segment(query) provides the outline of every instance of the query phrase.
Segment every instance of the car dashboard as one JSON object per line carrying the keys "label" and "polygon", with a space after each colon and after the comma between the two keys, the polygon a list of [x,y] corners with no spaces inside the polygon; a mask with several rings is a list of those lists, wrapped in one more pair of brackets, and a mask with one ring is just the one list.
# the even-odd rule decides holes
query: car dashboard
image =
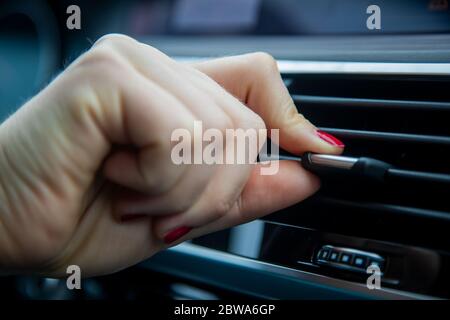
{"label": "car dashboard", "polygon": [[[268,52],[277,59],[280,72],[299,111],[320,128],[346,142],[345,156],[375,158],[392,164],[403,176],[378,185],[341,178],[322,180],[321,190],[306,201],[246,224],[195,239],[164,251],[131,269],[117,274],[133,280],[133,273],[159,275],[161,280],[151,294],[171,297],[200,298],[249,297],[275,299],[450,299],[450,203],[450,61],[450,11],[447,1],[378,1],[383,15],[382,30],[366,29],[366,1],[288,1],[243,1],[241,11],[220,2],[188,1],[77,1],[83,12],[83,29],[74,31],[64,29],[66,1],[33,1],[0,6],[0,66],[7,71],[0,74],[0,92],[4,105],[1,116],[5,117],[45,84],[103,34],[113,32],[129,34],[182,62],[188,62],[256,51]],[[13,277],[8,280],[22,298],[72,298],[55,289],[58,285],[29,277]],[[113,292],[126,289],[130,298],[146,291],[152,282],[130,280],[129,285],[114,286],[108,277],[90,280],[94,297],[121,295]],[[382,271],[381,288],[372,290],[366,284],[368,267],[374,264]],[[8,19],[11,15],[19,15],[23,21]]]}

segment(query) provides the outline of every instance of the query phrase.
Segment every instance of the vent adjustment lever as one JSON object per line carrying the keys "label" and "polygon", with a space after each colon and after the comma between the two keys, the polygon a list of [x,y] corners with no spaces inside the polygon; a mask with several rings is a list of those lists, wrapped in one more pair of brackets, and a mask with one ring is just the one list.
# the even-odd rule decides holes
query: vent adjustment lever
{"label": "vent adjustment lever", "polygon": [[341,156],[327,155],[321,154],[305,153],[302,158],[302,165],[306,169],[319,175],[342,174],[351,175],[360,178],[371,180],[371,181],[384,182],[389,169],[393,167],[389,164],[379,160],[363,157],[357,158]]}

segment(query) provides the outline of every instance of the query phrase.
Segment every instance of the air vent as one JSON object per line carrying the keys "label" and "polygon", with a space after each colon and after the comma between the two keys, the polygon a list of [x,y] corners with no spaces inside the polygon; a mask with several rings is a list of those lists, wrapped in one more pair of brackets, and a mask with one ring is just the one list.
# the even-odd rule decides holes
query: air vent
{"label": "air vent", "polygon": [[[366,237],[450,249],[450,241],[447,233],[450,229],[450,184],[436,183],[450,178],[450,73],[432,74],[410,72],[395,74],[389,65],[390,72],[370,73],[370,69],[365,72],[310,72],[306,73],[287,71],[283,75],[299,111],[323,130],[333,134],[346,143],[345,155],[357,157],[372,157],[392,164],[401,172],[405,171],[410,178],[380,186],[365,186],[341,179],[337,181],[323,181],[323,189],[310,200],[268,217],[279,222]],[[442,70],[449,70],[449,65],[443,65]]]}

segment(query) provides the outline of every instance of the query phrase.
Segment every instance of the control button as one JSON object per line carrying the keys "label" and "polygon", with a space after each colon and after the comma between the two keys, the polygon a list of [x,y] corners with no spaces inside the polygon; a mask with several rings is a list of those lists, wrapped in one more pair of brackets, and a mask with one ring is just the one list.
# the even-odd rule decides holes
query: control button
{"label": "control button", "polygon": [[323,249],[319,251],[318,255],[318,259],[323,260],[328,260],[330,254],[330,250],[326,249]]}
{"label": "control button", "polygon": [[319,265],[360,273],[366,273],[366,267],[371,264],[376,265],[380,268],[382,274],[382,270],[385,265],[385,258],[373,252],[367,252],[360,250],[351,248],[337,247],[330,245],[324,245],[316,252],[315,260]]}
{"label": "control button", "polygon": [[330,256],[329,260],[332,261],[338,261],[339,252],[337,251],[332,251],[330,255]]}
{"label": "control button", "polygon": [[353,263],[354,266],[360,268],[364,268],[366,265],[366,261],[367,261],[365,257],[359,256],[355,256]]}
{"label": "control button", "polygon": [[342,253],[340,258],[340,262],[344,264],[350,264],[351,262],[352,255],[347,253]]}

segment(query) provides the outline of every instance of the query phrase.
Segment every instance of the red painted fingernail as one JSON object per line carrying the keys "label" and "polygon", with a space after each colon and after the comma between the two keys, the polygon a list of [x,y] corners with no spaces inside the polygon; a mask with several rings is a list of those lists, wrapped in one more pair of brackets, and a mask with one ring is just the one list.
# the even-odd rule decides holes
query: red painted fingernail
{"label": "red painted fingernail", "polygon": [[342,148],[345,147],[344,143],[337,138],[330,134],[320,130],[317,130],[316,132],[319,137],[323,140],[332,145],[335,146]]}
{"label": "red painted fingernail", "polygon": [[167,233],[164,238],[164,242],[167,244],[173,243],[174,242],[192,230],[192,228],[184,226],[175,229]]}

